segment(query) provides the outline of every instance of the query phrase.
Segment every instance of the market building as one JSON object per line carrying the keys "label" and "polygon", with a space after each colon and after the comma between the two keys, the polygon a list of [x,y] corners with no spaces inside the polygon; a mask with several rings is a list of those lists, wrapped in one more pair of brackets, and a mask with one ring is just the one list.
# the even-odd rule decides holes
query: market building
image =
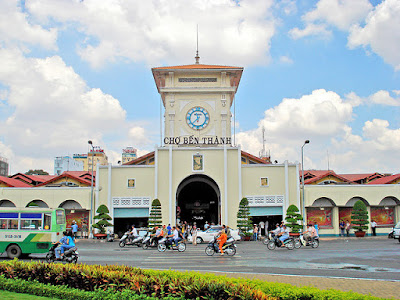
{"label": "market building", "polygon": [[197,223],[200,227],[206,222],[237,227],[237,213],[240,200],[245,196],[249,201],[254,223],[267,221],[272,224],[283,219],[287,208],[290,204],[300,205],[299,179],[299,165],[295,163],[274,164],[245,152],[236,144],[235,136],[232,132],[234,100],[243,71],[242,67],[197,64],[154,68],[152,72],[164,108],[163,129],[160,144],[150,153],[120,166],[97,166],[95,207],[103,203],[108,206],[117,232],[125,230],[131,224],[138,226],[147,225],[151,201],[157,198],[161,201],[163,223],[172,225],[180,222]]}

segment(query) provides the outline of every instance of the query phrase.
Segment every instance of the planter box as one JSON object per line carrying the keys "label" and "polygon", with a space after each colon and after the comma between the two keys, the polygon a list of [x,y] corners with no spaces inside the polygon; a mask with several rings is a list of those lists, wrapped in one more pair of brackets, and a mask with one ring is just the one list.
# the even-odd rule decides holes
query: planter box
{"label": "planter box", "polygon": [[250,241],[251,240],[251,236],[243,236],[242,239],[244,241]]}
{"label": "planter box", "polygon": [[356,237],[364,237],[366,233],[367,232],[361,231],[356,231],[354,232]]}
{"label": "planter box", "polygon": [[94,234],[94,238],[95,237],[98,239],[105,239],[107,236],[107,234],[103,234],[97,233],[99,234]]}

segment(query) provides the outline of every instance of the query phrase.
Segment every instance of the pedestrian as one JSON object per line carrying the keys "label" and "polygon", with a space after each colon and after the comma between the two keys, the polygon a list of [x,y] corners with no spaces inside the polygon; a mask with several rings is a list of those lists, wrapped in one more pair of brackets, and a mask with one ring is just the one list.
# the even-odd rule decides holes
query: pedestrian
{"label": "pedestrian", "polygon": [[72,236],[75,238],[77,238],[78,226],[75,220],[72,222],[71,228],[72,230]]}
{"label": "pedestrian", "polygon": [[204,230],[205,231],[209,228],[210,224],[209,226],[208,221],[205,221]]}
{"label": "pedestrian", "polygon": [[193,224],[191,235],[192,233],[192,244],[196,246],[197,246],[197,227],[195,222],[194,225]]}
{"label": "pedestrian", "polygon": [[319,237],[319,227],[317,222],[314,222],[314,227],[316,231],[316,237]]}
{"label": "pedestrian", "polygon": [[349,233],[351,228],[351,225],[348,219],[346,222],[346,227],[345,228],[346,232],[346,236],[349,237]]}
{"label": "pedestrian", "polygon": [[88,226],[85,220],[82,224],[82,237],[84,238],[88,238]]}
{"label": "pedestrian", "polygon": [[340,232],[340,236],[344,237],[345,228],[345,224],[343,220],[340,220],[339,226]]}
{"label": "pedestrian", "polygon": [[257,241],[258,228],[256,224],[254,224],[253,231],[253,241]]}
{"label": "pedestrian", "polygon": [[372,235],[375,236],[376,236],[376,228],[377,224],[374,219],[373,221],[372,219],[371,223]]}
{"label": "pedestrian", "polygon": [[265,234],[265,223],[262,221],[260,221],[259,226],[260,229],[259,232],[260,237],[262,234]]}

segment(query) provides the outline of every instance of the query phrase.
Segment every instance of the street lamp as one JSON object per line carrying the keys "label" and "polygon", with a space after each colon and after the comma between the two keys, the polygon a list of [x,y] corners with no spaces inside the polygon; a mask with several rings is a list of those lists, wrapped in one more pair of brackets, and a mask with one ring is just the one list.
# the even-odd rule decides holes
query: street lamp
{"label": "street lamp", "polygon": [[90,211],[89,230],[89,238],[92,238],[92,232],[90,229],[92,225],[93,203],[93,173],[94,155],[94,149],[93,144],[91,140],[89,140],[88,143],[91,147],[92,160],[91,163],[91,187],[90,206]]}
{"label": "street lamp", "polygon": [[301,161],[302,169],[302,205],[303,223],[303,229],[305,226],[305,201],[304,184],[304,153],[303,149],[305,145],[310,143],[310,141],[306,139],[302,147],[301,148],[301,155],[302,163]]}

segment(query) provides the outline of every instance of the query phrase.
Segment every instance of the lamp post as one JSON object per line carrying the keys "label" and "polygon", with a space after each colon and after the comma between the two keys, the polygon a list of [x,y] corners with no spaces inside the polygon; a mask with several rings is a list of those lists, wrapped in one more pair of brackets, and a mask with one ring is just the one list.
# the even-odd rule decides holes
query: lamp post
{"label": "lamp post", "polygon": [[303,149],[306,144],[310,144],[308,143],[311,141],[307,140],[306,139],[302,147],[301,148],[301,155],[302,163],[301,161],[302,169],[302,206],[303,224],[303,230],[305,227],[305,201],[304,184],[304,153]]}
{"label": "lamp post", "polygon": [[90,211],[89,230],[89,238],[93,238],[91,229],[90,231],[92,225],[93,205],[93,173],[94,155],[94,149],[93,144],[91,140],[89,140],[88,143],[91,147],[92,160],[91,163],[91,187],[90,206]]}

